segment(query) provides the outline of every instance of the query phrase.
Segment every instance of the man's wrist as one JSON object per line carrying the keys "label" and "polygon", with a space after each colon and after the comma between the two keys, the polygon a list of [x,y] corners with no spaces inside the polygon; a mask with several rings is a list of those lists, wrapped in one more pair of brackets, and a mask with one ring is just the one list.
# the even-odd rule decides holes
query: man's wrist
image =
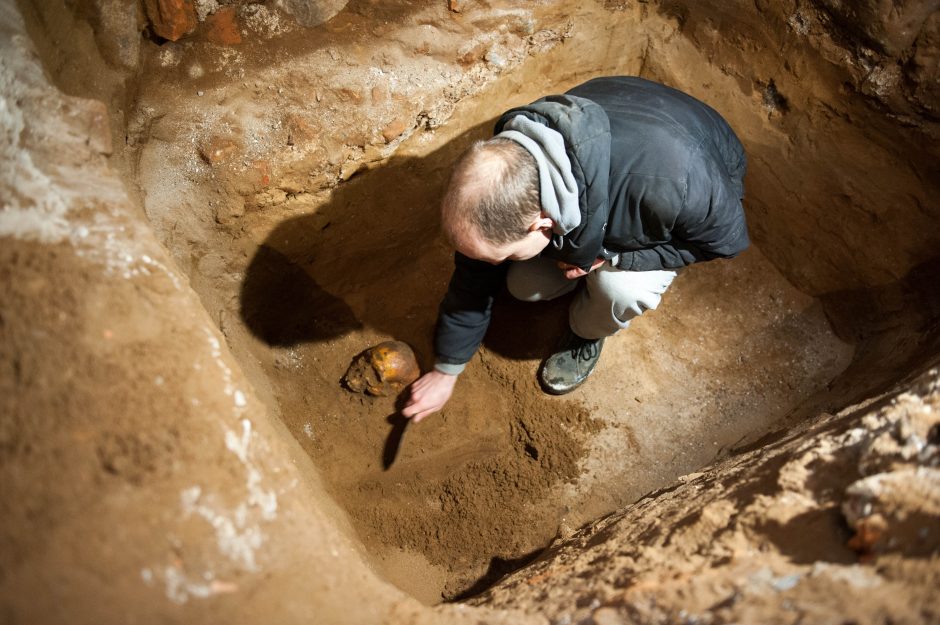
{"label": "man's wrist", "polygon": [[467,363],[459,363],[461,364],[437,362],[434,366],[434,370],[448,375],[457,376],[465,369]]}

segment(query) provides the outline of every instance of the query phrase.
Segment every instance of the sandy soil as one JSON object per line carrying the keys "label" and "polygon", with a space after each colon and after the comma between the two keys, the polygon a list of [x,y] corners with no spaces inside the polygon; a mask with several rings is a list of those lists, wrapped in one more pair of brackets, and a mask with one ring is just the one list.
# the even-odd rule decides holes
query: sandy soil
{"label": "sandy soil", "polygon": [[[819,305],[792,290],[754,250],[737,261],[696,267],[679,278],[661,308],[607,345],[603,362],[591,383],[567,400],[544,397],[535,384],[534,369],[565,321],[565,304],[525,305],[502,298],[485,350],[462,378],[456,396],[441,414],[416,427],[399,430],[394,399],[351,396],[339,383],[349,358],[366,340],[357,330],[329,341],[291,344],[262,361],[273,381],[284,420],[316,461],[371,552],[394,564],[384,569],[387,576],[426,601],[461,594],[479,578],[504,571],[507,561],[522,562],[553,539],[725,454],[748,439],[759,436],[840,372],[851,356],[851,349],[833,336]],[[441,291],[418,293],[403,284],[398,290],[411,307],[425,299],[423,325],[429,326]],[[421,586],[414,586],[415,567],[397,570],[401,550],[408,552],[410,564],[426,559],[431,572],[421,572]],[[383,454],[397,442],[401,449],[391,470],[383,470]],[[328,317],[308,316],[306,322],[323,327]]]}
{"label": "sandy soil", "polygon": [[[594,383],[565,401],[540,397],[532,373],[562,324],[564,304],[530,309],[505,302],[479,362],[464,376],[456,400],[437,420],[402,435],[400,457],[391,471],[381,471],[381,455],[402,433],[391,401],[350,398],[337,384],[351,357],[369,345],[391,338],[409,341],[428,365],[434,314],[449,275],[449,253],[437,233],[434,206],[449,165],[462,144],[487,132],[485,121],[514,102],[542,95],[532,86],[518,86],[547,67],[563,75],[562,54],[550,56],[567,34],[566,10],[510,11],[497,33],[488,32],[494,14],[439,15],[440,9],[423,12],[436,25],[414,28],[413,7],[389,5],[381,10],[388,36],[376,41],[376,9],[353,4],[312,41],[302,30],[247,31],[246,45],[226,49],[199,41],[152,50],[131,128],[145,210],[181,263],[189,266],[196,290],[218,317],[231,346],[253,363],[255,384],[267,388],[268,403],[314,460],[384,576],[428,603],[457,596],[537,552],[551,540],[755,439],[788,415],[793,422],[828,403],[817,394],[848,365],[853,349],[833,335],[821,306],[792,287],[757,248],[737,261],[693,268],[677,282],[660,310],[611,343]],[[509,81],[490,81],[536,52],[554,59],[517,71]],[[627,55],[617,72],[653,71],[649,59]],[[410,47],[428,54],[425,61],[394,65]],[[722,109],[746,132],[750,121],[734,119],[737,102]],[[533,458],[527,438],[535,431],[542,441]],[[461,75],[450,64],[455,57],[470,68]],[[259,104],[268,100],[276,107],[272,117]],[[167,103],[167,80],[176,86]],[[717,106],[709,89],[701,95]],[[667,16],[661,28],[676,27]],[[762,185],[760,174],[747,185]]]}
{"label": "sandy soil", "polygon": [[[940,557],[934,545],[940,538],[931,512],[939,510],[940,416],[940,371],[931,368],[909,382],[904,393],[890,392],[883,400],[805,421],[791,432],[681,479],[673,486],[586,527],[567,540],[559,541],[536,563],[513,575],[498,587],[471,602],[481,605],[530,606],[557,622],[623,623],[834,622],[880,623],[887,619],[899,623],[936,623],[940,617],[936,601]],[[576,576],[585,583],[570,593],[559,580]]]}
{"label": "sandy soil", "polygon": [[[503,303],[481,360],[463,378],[456,399],[440,417],[404,433],[399,460],[389,472],[381,469],[382,452],[401,431],[392,419],[393,401],[350,398],[338,383],[351,358],[369,345],[392,337],[412,343],[427,366],[435,311],[450,274],[449,253],[437,233],[434,206],[449,163],[468,138],[486,134],[455,117],[442,137],[417,136],[388,162],[328,192],[308,189],[335,167],[341,181],[354,161],[330,162],[330,141],[367,143],[363,152],[382,153],[385,137],[369,144],[383,127],[373,118],[363,126],[352,112],[357,106],[382,113],[411,89],[430,99],[435,83],[414,84],[409,66],[398,67],[374,87],[349,46],[376,16],[353,12],[333,24],[316,47],[290,32],[262,51],[256,42],[229,53],[197,42],[166,65],[167,43],[149,62],[161,66],[142,84],[138,111],[154,110],[132,138],[139,147],[139,178],[148,214],[184,263],[194,263],[194,285],[220,318],[223,331],[237,352],[248,346],[279,415],[315,461],[384,575],[427,603],[458,596],[538,552],[548,541],[730,451],[736,444],[765,431],[838,374],[848,364],[852,349],[834,337],[819,305],[792,288],[756,250],[731,263],[692,269],[679,280],[660,311],[611,343],[594,383],[568,401],[541,397],[532,373],[564,322],[563,304],[530,308]],[[314,142],[295,119],[281,115],[274,131],[289,134],[287,152],[266,152],[256,100],[271,96],[288,110],[297,105],[302,71],[306,82],[321,75],[324,86],[304,113]],[[558,15],[515,14],[496,44],[505,46],[506,63],[534,45],[513,29],[535,29],[526,19],[558,20]],[[382,43],[370,58],[431,41],[406,25],[411,17],[390,8],[386,17],[403,25],[393,47]],[[178,239],[197,237],[200,203],[223,225],[210,249]],[[429,61],[458,52],[485,34],[436,39]],[[205,147],[231,140],[239,160],[207,166]],[[460,101],[463,109],[483,108],[490,117],[502,110],[489,93]],[[181,83],[171,108],[164,103],[167,77]],[[335,60],[349,67],[340,84],[326,73]],[[243,101],[240,87],[250,86],[254,102]],[[550,44],[556,28],[537,38]],[[450,113],[438,107],[433,124]],[[471,28],[486,28],[484,14]],[[481,71],[495,71],[484,59]],[[175,171],[159,163],[180,163]]]}
{"label": "sandy soil", "polygon": [[[114,149],[93,103],[76,107],[69,124],[23,134],[38,162],[72,166],[68,198],[92,194],[80,171],[109,179],[68,223],[92,233],[83,262],[72,261],[74,237],[51,244],[19,239],[2,254],[4,411],[1,459],[11,487],[5,494],[3,590],[15,619],[29,621],[28,588],[59,584],[67,601],[42,607],[46,621],[121,572],[111,595],[127,621],[136,605],[163,600],[154,620],[221,617],[248,622],[268,613],[303,622],[313,600],[328,621],[407,623],[478,619],[461,605],[426,610],[379,578],[425,604],[475,595],[504,573],[542,557],[535,565],[475,603],[523,609],[537,623],[547,596],[569,600],[597,623],[595,598],[578,579],[600,561],[578,567],[563,590],[544,589],[538,574],[579,527],[615,510],[657,521],[657,501],[670,513],[671,534],[620,533],[609,549],[637,545],[632,561],[649,556],[639,591],[675,574],[667,610],[636,611],[634,621],[676,620],[683,602],[720,620],[725,583],[785,584],[787,558],[854,563],[831,496],[802,524],[792,524],[787,499],[771,502],[773,470],[697,513],[668,496],[678,478],[725,459],[713,478],[683,477],[682,484],[728,483],[775,430],[843,407],[886,387],[935,356],[936,298],[925,293],[937,236],[928,125],[898,124],[871,103],[913,116],[930,93],[901,80],[877,85],[829,34],[825,12],[812,6],[701,10],[644,3],[548,3],[534,7],[469,3],[461,8],[361,1],[317,29],[305,29],[268,5],[245,4],[238,11],[244,41],[236,46],[213,44],[205,27],[178,43],[141,40],[139,74],[105,70],[84,81],[80,58],[93,57],[92,28],[62,8],[37,8],[30,23],[49,71],[67,92],[108,101]],[[450,271],[450,253],[437,230],[436,201],[451,162],[503,109],[604,73],[635,73],[682,87],[718,108],[739,131],[752,157],[746,206],[756,246],[736,260],[693,266],[679,277],[659,308],[610,341],[591,383],[567,398],[547,398],[535,387],[534,370],[564,322],[565,302],[526,306],[501,298],[490,335],[445,411],[414,428],[395,418],[396,399],[353,396],[339,384],[348,364],[363,348],[389,338],[408,341],[428,367],[431,329]],[[699,550],[715,536],[729,539],[695,564],[720,569],[689,597],[681,581],[706,569],[670,564]],[[935,580],[935,560],[909,561],[895,553],[888,593],[909,579]],[[770,535],[769,573],[732,559],[732,546],[761,551]],[[792,591],[803,603],[843,587],[800,569],[813,582]],[[849,460],[829,464],[841,493],[859,476]],[[820,454],[782,449],[779,463],[793,461],[795,475]],[[801,531],[817,532],[827,553],[804,551]],[[868,605],[907,618],[903,608],[874,593]],[[744,617],[762,620],[782,608],[758,603]],[[603,598],[621,619],[631,603],[609,593]],[[677,552],[654,536],[679,535],[692,526]],[[481,612],[479,619],[515,623],[514,612]],[[81,613],[79,620],[106,620],[103,603]],[[602,579],[621,591],[626,563]],[[514,605],[511,595],[521,579],[533,592]],[[721,531],[756,497],[729,538]],[[895,58],[886,52],[865,62],[888,68]],[[915,585],[906,597],[923,603],[927,586]],[[80,546],[69,536],[77,527],[93,536]],[[913,50],[915,41],[867,33]],[[81,146],[78,158],[47,137]],[[913,54],[908,69],[932,57]],[[594,525],[574,539],[599,535]]]}

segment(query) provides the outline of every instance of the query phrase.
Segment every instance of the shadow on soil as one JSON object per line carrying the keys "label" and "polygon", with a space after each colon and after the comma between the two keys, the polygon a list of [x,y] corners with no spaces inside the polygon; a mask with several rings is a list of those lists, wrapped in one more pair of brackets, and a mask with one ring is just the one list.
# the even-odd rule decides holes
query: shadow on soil
{"label": "shadow on soil", "polygon": [[[490,123],[475,127],[429,155],[419,158],[393,158],[387,163],[353,177],[333,190],[331,198],[312,212],[286,220],[277,226],[260,246],[248,266],[240,295],[240,316],[254,336],[271,346],[286,347],[327,341],[368,328],[411,344],[424,364],[430,365],[433,325],[453,267],[452,254],[439,232],[438,203],[454,160],[470,142],[488,135]],[[544,356],[564,327],[564,301],[525,305],[501,293],[486,342],[489,348],[509,358],[530,358]]]}
{"label": "shadow on soil", "polygon": [[323,341],[363,327],[350,308],[342,299],[327,292],[296,263],[275,249],[262,244],[252,261],[241,294],[241,315],[246,325],[259,339],[272,346],[288,346],[311,341]]}
{"label": "shadow on soil", "polygon": [[469,599],[484,592],[496,584],[500,579],[533,562],[546,550],[537,549],[533,551],[516,558],[493,557],[485,574],[476,581],[473,585],[457,595],[447,598],[446,602],[461,602]]}

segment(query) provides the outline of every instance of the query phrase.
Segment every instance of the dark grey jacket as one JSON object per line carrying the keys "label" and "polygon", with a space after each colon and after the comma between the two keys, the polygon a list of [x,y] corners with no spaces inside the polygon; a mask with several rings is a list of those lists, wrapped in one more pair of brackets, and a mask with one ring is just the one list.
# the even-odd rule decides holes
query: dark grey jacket
{"label": "dark grey jacket", "polygon": [[[579,190],[581,224],[564,236],[555,235],[542,254],[587,269],[596,258],[619,258],[618,269],[640,271],[680,268],[698,261],[734,257],[750,244],[741,203],[746,162],[742,145],[726,122],[713,109],[680,91],[636,77],[607,77],[591,80],[562,95],[547,96],[528,105],[506,111],[496,124],[495,133],[514,115],[524,115],[561,133]],[[455,270],[441,306],[435,340],[438,363],[459,364],[467,362],[479,346],[488,326],[493,298],[503,284],[508,263],[496,266],[455,254]]]}

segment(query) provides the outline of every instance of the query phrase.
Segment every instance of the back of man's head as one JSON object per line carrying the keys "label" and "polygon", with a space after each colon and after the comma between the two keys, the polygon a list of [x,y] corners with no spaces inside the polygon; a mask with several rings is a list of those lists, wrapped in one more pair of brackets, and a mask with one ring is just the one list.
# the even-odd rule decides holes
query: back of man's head
{"label": "back of man's head", "polygon": [[532,221],[541,214],[537,162],[526,149],[508,138],[496,137],[489,140],[476,142],[462,154],[455,165],[442,204],[442,224],[449,239],[456,245],[470,237],[481,237],[491,243],[499,245],[514,242],[525,236]]}

